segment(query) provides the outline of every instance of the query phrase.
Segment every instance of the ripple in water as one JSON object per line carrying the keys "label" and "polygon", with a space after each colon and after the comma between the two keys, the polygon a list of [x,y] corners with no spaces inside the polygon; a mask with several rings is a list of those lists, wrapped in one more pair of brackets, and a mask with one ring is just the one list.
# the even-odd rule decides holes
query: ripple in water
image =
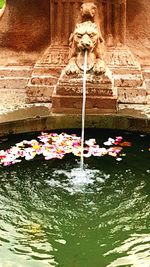
{"label": "ripple in water", "polygon": [[144,234],[133,234],[135,235],[131,235],[131,237],[124,241],[122,245],[109,252],[104,255],[106,256],[115,253],[121,254],[125,253],[128,255],[124,256],[121,256],[119,257],[110,264],[106,266],[109,267],[126,266],[139,267],[149,267],[150,265],[150,235]]}
{"label": "ripple in water", "polygon": [[[53,187],[57,187],[62,188],[69,192],[71,194],[79,193],[83,193],[91,186],[89,185],[93,185],[96,181],[100,183],[104,183],[106,179],[108,179],[110,176],[103,173],[99,170],[91,169],[89,169],[87,165],[86,165],[84,170],[78,167],[79,168],[74,168],[69,171],[67,170],[55,170],[52,174],[52,179],[46,181],[49,186]],[[61,182],[61,181],[56,179],[59,177],[62,176],[65,178],[65,182]]]}
{"label": "ripple in water", "polygon": [[[6,168],[0,167],[0,267],[82,267],[150,267],[150,195],[150,182],[149,173],[150,151],[143,155],[139,149],[134,146],[128,156],[125,157],[122,162],[117,162],[111,158],[92,158],[86,159],[85,171],[81,172],[75,160],[71,158],[66,160],[45,162],[40,160],[25,163]],[[146,142],[143,136],[142,141],[146,147],[150,147],[150,140]]]}

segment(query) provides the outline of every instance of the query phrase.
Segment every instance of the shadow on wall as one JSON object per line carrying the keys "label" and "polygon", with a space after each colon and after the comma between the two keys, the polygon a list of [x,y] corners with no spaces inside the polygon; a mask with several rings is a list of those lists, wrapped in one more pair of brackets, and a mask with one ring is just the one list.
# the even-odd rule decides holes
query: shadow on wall
{"label": "shadow on wall", "polygon": [[[134,21],[135,17],[139,15],[141,13],[142,9],[142,7],[141,0],[127,0],[127,17],[128,23],[132,23]],[[132,17],[131,15],[132,13]]]}
{"label": "shadow on wall", "polygon": [[150,1],[148,0],[127,0],[127,43],[137,55],[143,59],[146,58],[150,51]]}
{"label": "shadow on wall", "polygon": [[0,46],[16,50],[23,51],[21,50],[28,51],[32,51],[39,50],[43,47],[47,45],[50,39],[50,27],[49,23],[50,19],[49,7],[50,1],[48,0],[6,0],[6,6],[3,13],[0,18]]}

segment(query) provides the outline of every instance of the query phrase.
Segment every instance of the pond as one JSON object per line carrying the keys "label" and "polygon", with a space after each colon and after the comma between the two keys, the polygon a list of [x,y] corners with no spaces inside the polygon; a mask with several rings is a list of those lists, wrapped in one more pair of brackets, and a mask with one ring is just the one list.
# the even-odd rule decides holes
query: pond
{"label": "pond", "polygon": [[[47,161],[41,158],[36,158],[30,161],[23,161],[12,166],[0,166],[0,267],[48,267],[52,266],[69,267],[114,267],[119,266],[150,267],[150,162],[150,136],[136,133],[102,130],[86,130],[86,138],[96,138],[97,143],[102,145],[108,138],[122,135],[125,141],[130,142],[131,146],[123,146],[124,156],[121,161],[117,161],[116,158],[107,156],[99,157],[91,157],[85,159],[85,179],[82,179],[79,169],[79,158],[69,154],[62,159],[55,159]],[[7,140],[1,140],[1,148],[5,148],[23,139],[24,135],[11,137]],[[32,134],[25,137],[29,140],[34,137]]]}

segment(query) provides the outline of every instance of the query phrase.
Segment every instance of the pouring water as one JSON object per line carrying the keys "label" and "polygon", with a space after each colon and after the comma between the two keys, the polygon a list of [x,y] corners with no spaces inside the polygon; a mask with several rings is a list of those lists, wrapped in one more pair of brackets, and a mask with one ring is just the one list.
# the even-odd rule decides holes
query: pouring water
{"label": "pouring water", "polygon": [[82,110],[82,124],[81,141],[81,153],[80,168],[82,172],[84,169],[84,139],[85,123],[85,116],[86,100],[86,80],[87,64],[87,50],[85,50],[84,58],[84,62],[83,69],[84,69],[83,76],[83,93]]}

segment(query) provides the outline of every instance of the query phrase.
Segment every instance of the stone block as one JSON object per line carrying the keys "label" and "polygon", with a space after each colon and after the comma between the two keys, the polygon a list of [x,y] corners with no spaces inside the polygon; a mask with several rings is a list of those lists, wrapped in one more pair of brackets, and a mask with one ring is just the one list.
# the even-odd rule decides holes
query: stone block
{"label": "stone block", "polygon": [[147,96],[147,104],[150,105],[150,94],[148,95]]}
{"label": "stone block", "polygon": [[24,104],[26,100],[26,92],[25,90],[11,89],[1,89],[0,92],[1,96],[0,101],[0,105],[8,108],[14,106],[19,105],[17,106]]}
{"label": "stone block", "polygon": [[150,94],[150,79],[146,79],[145,82],[146,89],[149,94]]}
{"label": "stone block", "polygon": [[51,98],[49,97],[43,96],[39,97],[41,96],[35,96],[33,97],[28,97],[26,98],[26,102],[27,104],[38,103],[50,103],[51,102]]}
{"label": "stone block", "polygon": [[26,78],[30,77],[32,73],[33,67],[29,66],[10,66],[12,67],[8,66],[0,66],[0,76],[1,78],[12,77],[26,77]]}
{"label": "stone block", "polygon": [[126,103],[141,104],[145,104],[147,101],[147,93],[145,89],[143,88],[117,88],[118,96],[118,102],[121,103]]}
{"label": "stone block", "polygon": [[31,84],[34,85],[46,85],[50,86],[56,84],[58,80],[58,79],[52,76],[36,76],[38,77],[34,76],[36,77],[32,77],[30,81]]}
{"label": "stone block", "polygon": [[114,75],[114,86],[117,87],[130,87],[134,88],[139,87],[143,85],[143,79],[142,75]]}
{"label": "stone block", "polygon": [[36,85],[34,86],[32,85],[28,87],[26,92],[27,94],[27,103],[36,103],[40,102],[39,103],[43,102],[44,103],[51,102],[52,98],[52,96],[54,88],[53,86],[41,86]]}
{"label": "stone block", "polygon": [[139,68],[131,67],[124,67],[126,66],[122,67],[111,67],[110,65],[110,69],[114,75],[138,75],[139,73]]}
{"label": "stone block", "polygon": [[148,69],[144,69],[142,72],[144,79],[150,79],[150,68]]}
{"label": "stone block", "polygon": [[29,86],[26,91],[27,92],[27,96],[30,97],[46,97],[50,99],[53,93],[54,87],[52,86]]}
{"label": "stone block", "polygon": [[18,77],[6,77],[4,78],[0,78],[0,90],[1,88],[5,89],[3,88],[10,89],[22,89],[26,87],[29,79],[28,78]]}
{"label": "stone block", "polygon": [[[91,73],[87,73],[86,78],[86,94],[90,96],[111,96],[113,95],[112,86],[113,83],[111,78],[109,78],[107,74],[103,75],[99,75],[97,76]],[[73,75],[62,75],[61,80],[60,79],[56,87],[56,94],[61,95],[82,95],[83,93],[83,74],[81,71],[81,73]]]}
{"label": "stone block", "polygon": [[[66,84],[61,85],[58,85],[56,89],[56,93],[59,95],[82,95],[83,93],[83,85],[81,84],[76,84],[76,86],[71,84]],[[112,96],[113,94],[113,92],[111,88],[113,86],[109,85],[94,86],[91,84],[86,84],[86,94],[88,95],[95,96],[93,95],[102,96]]]}
{"label": "stone block", "polygon": [[40,76],[51,76],[55,78],[59,78],[60,74],[61,74],[62,68],[58,67],[57,68],[53,68],[49,66],[45,66],[39,67],[41,66],[35,66],[32,74],[33,78],[35,75],[35,77]]}
{"label": "stone block", "polygon": [[[69,96],[55,95],[55,93],[52,97],[52,112],[57,113],[68,113],[72,114],[79,113],[80,115],[82,108],[82,100],[83,102],[82,96]],[[117,111],[117,104],[116,97],[88,96],[87,95],[86,102],[86,112],[90,114],[99,113],[105,113],[103,112],[110,113],[116,113]]]}

